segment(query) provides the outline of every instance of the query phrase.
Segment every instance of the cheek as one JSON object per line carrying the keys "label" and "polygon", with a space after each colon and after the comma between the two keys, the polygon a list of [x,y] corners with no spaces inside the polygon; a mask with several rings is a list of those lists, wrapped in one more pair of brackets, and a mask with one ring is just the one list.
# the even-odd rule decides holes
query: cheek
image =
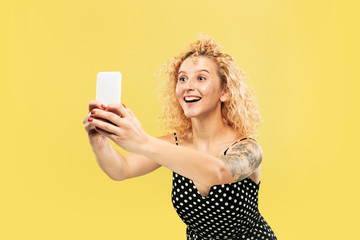
{"label": "cheek", "polygon": [[182,92],[180,86],[179,88],[177,84],[175,90],[175,93],[178,99],[182,97]]}
{"label": "cheek", "polygon": [[214,97],[218,95],[219,95],[219,90],[211,84],[205,84],[203,85],[198,88],[201,93],[205,95],[205,94],[207,95],[214,96]]}

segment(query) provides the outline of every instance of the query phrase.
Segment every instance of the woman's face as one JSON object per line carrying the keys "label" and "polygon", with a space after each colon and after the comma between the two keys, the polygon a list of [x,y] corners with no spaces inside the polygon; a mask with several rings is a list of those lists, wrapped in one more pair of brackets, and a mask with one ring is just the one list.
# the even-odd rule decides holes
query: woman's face
{"label": "woman's face", "polygon": [[201,56],[202,57],[192,58],[190,57],[184,60],[179,69],[176,87],[176,95],[186,117],[190,118],[204,116],[219,111],[220,113],[221,105],[221,101],[225,101],[226,97],[221,88],[221,83],[217,71],[217,65],[213,60],[207,57]]}

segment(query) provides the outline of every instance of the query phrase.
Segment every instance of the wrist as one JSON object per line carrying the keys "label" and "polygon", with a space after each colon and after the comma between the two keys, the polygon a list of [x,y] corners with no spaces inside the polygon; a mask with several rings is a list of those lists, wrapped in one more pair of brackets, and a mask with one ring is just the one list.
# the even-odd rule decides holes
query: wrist
{"label": "wrist", "polygon": [[92,150],[94,153],[105,150],[110,149],[108,148],[112,146],[111,145],[107,138],[97,137],[95,138],[89,138],[89,140]]}
{"label": "wrist", "polygon": [[157,139],[151,136],[146,134],[146,136],[145,137],[142,145],[139,149],[138,155],[139,154],[140,154],[144,156],[146,156],[150,154],[152,149],[152,146],[153,142]]}

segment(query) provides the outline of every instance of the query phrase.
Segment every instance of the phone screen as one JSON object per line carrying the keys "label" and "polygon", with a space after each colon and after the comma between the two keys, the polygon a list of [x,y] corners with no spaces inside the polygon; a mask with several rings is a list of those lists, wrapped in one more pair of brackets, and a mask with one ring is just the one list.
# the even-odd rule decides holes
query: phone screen
{"label": "phone screen", "polygon": [[109,104],[117,103],[120,104],[121,102],[121,73],[119,72],[99,72],[97,75],[96,99],[98,101],[99,101],[106,106]]}

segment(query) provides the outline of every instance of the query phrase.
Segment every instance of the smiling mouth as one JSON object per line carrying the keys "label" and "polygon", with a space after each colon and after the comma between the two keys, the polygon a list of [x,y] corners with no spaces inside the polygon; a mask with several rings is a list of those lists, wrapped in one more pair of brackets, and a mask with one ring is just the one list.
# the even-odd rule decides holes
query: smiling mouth
{"label": "smiling mouth", "polygon": [[185,97],[184,99],[186,103],[192,103],[197,102],[201,100],[201,98],[197,97]]}
{"label": "smiling mouth", "polygon": [[200,99],[195,99],[197,100],[185,100],[186,103],[192,103],[200,101]]}

